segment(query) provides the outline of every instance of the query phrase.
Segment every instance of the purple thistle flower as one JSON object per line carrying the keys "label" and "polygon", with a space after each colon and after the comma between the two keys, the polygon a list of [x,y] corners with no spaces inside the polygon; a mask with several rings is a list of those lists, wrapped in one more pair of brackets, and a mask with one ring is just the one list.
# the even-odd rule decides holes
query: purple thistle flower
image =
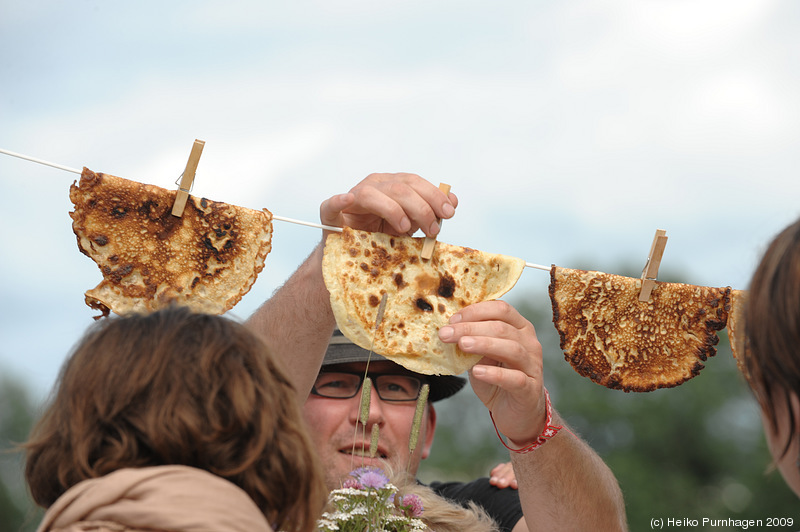
{"label": "purple thistle flower", "polygon": [[377,469],[375,468],[363,467],[359,467],[350,472],[349,475],[358,479],[362,475],[367,472],[372,471]]}
{"label": "purple thistle flower", "polygon": [[378,489],[382,488],[390,481],[378,468],[373,470],[369,470],[360,475],[359,480],[363,487]]}

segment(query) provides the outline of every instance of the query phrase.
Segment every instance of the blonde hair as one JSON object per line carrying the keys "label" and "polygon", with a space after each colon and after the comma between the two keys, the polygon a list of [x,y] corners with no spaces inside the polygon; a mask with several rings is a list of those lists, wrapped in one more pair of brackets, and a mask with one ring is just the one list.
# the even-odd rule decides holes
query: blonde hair
{"label": "blonde hair", "polygon": [[467,508],[452,502],[436,494],[431,488],[418,484],[412,484],[400,490],[404,494],[416,494],[423,501],[424,511],[421,518],[430,530],[437,532],[499,532],[499,527],[483,508],[470,501]]}
{"label": "blonde hair", "polygon": [[326,497],[321,465],[306,430],[296,392],[288,378],[262,341],[241,324],[219,316],[192,313],[184,308],[172,308],[145,315],[131,315],[100,320],[89,328],[64,365],[48,405],[26,444],[26,477],[33,498],[40,506],[49,507],[69,488],[86,479],[101,477],[121,468],[166,465],[184,465],[205,470],[231,481],[249,494],[275,529],[297,532],[313,529]]}
{"label": "blonde hair", "polygon": [[429,487],[419,483],[410,475],[402,474],[391,474],[392,483],[396,485],[400,496],[412,494],[417,495],[422,501],[424,510],[420,518],[430,530],[437,532],[499,532],[499,527],[484,509],[471,501],[466,507],[442,497]]}

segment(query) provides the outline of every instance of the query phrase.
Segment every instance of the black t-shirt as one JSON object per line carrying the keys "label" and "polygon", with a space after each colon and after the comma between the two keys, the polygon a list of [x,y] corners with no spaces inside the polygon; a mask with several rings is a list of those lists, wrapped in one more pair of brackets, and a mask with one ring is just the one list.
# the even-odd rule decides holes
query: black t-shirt
{"label": "black t-shirt", "polygon": [[458,504],[465,506],[470,501],[474,502],[483,508],[498,524],[501,531],[509,532],[523,516],[518,490],[509,488],[501,489],[491,485],[488,478],[481,478],[468,483],[454,482],[433,482],[429,485],[437,494]]}

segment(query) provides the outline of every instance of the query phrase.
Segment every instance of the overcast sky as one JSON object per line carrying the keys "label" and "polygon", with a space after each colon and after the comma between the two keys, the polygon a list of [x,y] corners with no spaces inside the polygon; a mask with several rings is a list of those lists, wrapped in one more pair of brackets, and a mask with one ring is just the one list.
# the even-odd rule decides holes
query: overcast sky
{"label": "overcast sky", "polygon": [[[520,257],[538,264],[588,267],[613,273],[624,264],[643,266],[656,228],[666,229],[669,239],[661,266],[687,283],[744,288],[766,241],[800,214],[800,2],[753,0],[416,1],[334,0],[316,1],[134,2],[4,0],[0,6],[0,147],[76,168],[82,167],[170,188],[182,172],[195,138],[206,141],[193,194],[315,222],[321,200],[346,191],[370,172],[415,172],[435,183],[448,182],[461,201],[456,217],[443,225],[442,241]],[[0,155],[0,225],[3,229],[0,266],[0,370],[27,380],[42,397],[50,389],[63,358],[95,315],[84,303],[83,292],[102,280],[96,265],[79,252],[70,226],[68,188],[77,175]],[[275,221],[272,253],[252,290],[231,313],[245,318],[287,278],[320,238],[318,230]],[[547,298],[548,273],[528,268],[507,299]]]}

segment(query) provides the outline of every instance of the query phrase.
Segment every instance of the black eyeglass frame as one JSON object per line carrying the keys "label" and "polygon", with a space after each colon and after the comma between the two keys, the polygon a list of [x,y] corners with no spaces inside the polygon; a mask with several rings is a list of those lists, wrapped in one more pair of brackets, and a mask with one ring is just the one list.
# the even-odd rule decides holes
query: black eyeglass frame
{"label": "black eyeglass frame", "polygon": [[[321,371],[315,380],[311,390],[311,394],[324,398],[335,399],[351,399],[361,392],[365,378],[369,377],[378,396],[382,401],[396,403],[408,403],[417,401],[421,392],[422,387],[428,380],[416,375],[405,373],[387,373],[363,372],[336,370],[332,371]],[[358,377],[359,381],[354,393],[348,396],[332,396],[320,394],[316,387],[316,380],[326,374],[341,374],[352,375]],[[377,379],[386,376],[391,376],[408,378],[413,380],[418,381],[419,385],[417,390],[416,397],[407,399],[398,399],[384,398],[381,394]]]}

